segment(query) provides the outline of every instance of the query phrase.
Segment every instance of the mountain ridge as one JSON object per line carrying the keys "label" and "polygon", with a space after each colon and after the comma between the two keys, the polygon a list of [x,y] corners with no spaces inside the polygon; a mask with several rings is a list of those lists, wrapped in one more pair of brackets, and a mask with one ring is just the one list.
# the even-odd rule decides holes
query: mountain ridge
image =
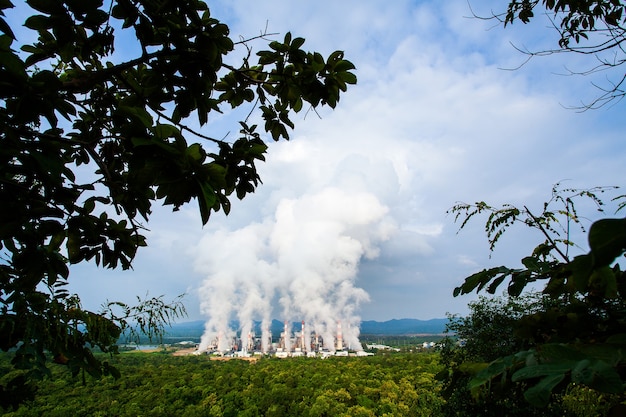
{"label": "mountain ridge", "polygon": [[[446,318],[436,318],[425,320],[404,318],[384,321],[367,320],[360,323],[360,335],[391,335],[396,336],[403,335],[426,334],[440,334],[445,331],[445,327],[449,320]],[[197,338],[203,335],[205,321],[201,320],[187,322],[175,323],[166,331],[166,336],[171,337],[182,337]],[[284,327],[284,322],[279,320],[273,319],[270,328],[273,335],[279,336]],[[292,331],[299,331],[301,328],[301,322],[293,322],[291,327]],[[253,327],[255,332],[260,332],[260,322],[255,321]],[[230,323],[232,329],[238,329],[239,327],[237,320]]]}

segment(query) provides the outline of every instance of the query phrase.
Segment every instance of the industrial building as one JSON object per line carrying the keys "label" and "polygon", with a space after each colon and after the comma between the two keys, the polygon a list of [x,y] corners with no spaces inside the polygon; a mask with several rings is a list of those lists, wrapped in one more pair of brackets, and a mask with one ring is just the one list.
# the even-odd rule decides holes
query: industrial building
{"label": "industrial building", "polygon": [[252,330],[246,334],[240,334],[227,338],[223,336],[225,332],[219,332],[215,338],[209,343],[206,349],[199,350],[194,354],[209,354],[222,356],[243,357],[249,357],[255,355],[267,355],[281,358],[294,357],[312,357],[349,356],[349,351],[353,351],[355,356],[364,356],[369,355],[362,350],[362,346],[346,346],[344,342],[341,322],[337,322],[337,329],[332,340],[326,340],[318,333],[309,329],[303,320],[300,331],[291,331],[289,323],[285,321],[283,330],[275,341],[268,327],[262,330],[261,335],[256,335]]}

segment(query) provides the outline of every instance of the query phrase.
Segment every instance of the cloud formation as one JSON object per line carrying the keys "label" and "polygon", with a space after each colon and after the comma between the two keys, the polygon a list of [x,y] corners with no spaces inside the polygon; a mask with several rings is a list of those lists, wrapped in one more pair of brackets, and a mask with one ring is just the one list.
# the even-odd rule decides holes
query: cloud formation
{"label": "cloud formation", "polygon": [[[442,317],[448,312],[463,313],[470,297],[452,298],[452,291],[466,276],[485,267],[518,263],[541,237],[515,230],[516,236],[506,237],[491,259],[481,224],[472,224],[461,234],[446,211],[457,201],[523,204],[541,207],[554,183],[565,179],[571,187],[613,185],[626,160],[621,138],[626,124],[618,107],[580,114],[565,108],[595,94],[588,81],[554,75],[570,63],[579,64],[579,58],[562,55],[533,61],[516,71],[501,70],[518,66],[525,58],[510,45],[542,46],[550,39],[541,28],[516,25],[506,29],[472,18],[466,1],[395,1],[382,7],[378,1],[342,2],[330,1],[303,2],[238,0],[213,2],[212,15],[230,25],[233,38],[255,36],[266,27],[280,36],[289,31],[306,39],[305,47],[326,54],[340,48],[357,67],[359,83],[344,95],[335,111],[323,110],[294,116],[296,127],[289,142],[271,143],[266,162],[259,167],[263,185],[245,200],[235,202],[229,217],[215,215],[203,230],[194,206],[174,214],[157,209],[150,224],[149,247],[139,253],[132,279],[119,272],[105,274],[81,267],[87,278],[72,284],[81,294],[93,292],[93,299],[119,299],[130,293],[176,294],[187,291],[191,319],[206,317],[209,332],[228,332],[223,323],[231,318],[268,320],[272,318],[314,321],[327,328],[332,320],[343,320]],[[236,127],[236,120],[228,113],[213,120],[207,127],[221,137]],[[498,2],[480,2],[480,13],[503,6]]]}

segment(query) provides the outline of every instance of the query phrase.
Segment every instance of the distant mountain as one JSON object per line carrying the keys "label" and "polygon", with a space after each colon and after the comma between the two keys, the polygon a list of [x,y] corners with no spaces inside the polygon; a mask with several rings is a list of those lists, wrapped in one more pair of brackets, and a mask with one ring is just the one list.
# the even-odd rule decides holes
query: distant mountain
{"label": "distant mountain", "polygon": [[398,335],[421,334],[440,334],[445,331],[445,327],[448,322],[448,318],[439,318],[437,319],[424,320],[412,319],[395,319],[383,322],[373,321],[362,321],[360,328],[360,334],[383,335]]}
{"label": "distant mountain", "polygon": [[[444,332],[448,319],[437,319],[424,320],[412,319],[395,319],[383,322],[373,321],[362,321],[360,328],[360,333],[364,335],[399,335],[422,334],[439,334]],[[205,321],[193,321],[191,322],[175,323],[166,331],[166,338],[187,339],[198,339],[203,335]],[[284,322],[277,320],[272,320],[270,330],[274,337],[279,337],[284,328]],[[296,332],[301,330],[301,322],[293,322],[291,329]],[[254,333],[261,334],[261,326],[260,322],[254,322]],[[235,329],[239,328],[238,322],[232,321],[230,327]]]}
{"label": "distant mountain", "polygon": [[197,338],[201,337],[204,332],[205,321],[201,320],[196,321],[187,322],[179,323],[174,323],[171,327],[166,330],[166,335],[169,337],[180,337]]}

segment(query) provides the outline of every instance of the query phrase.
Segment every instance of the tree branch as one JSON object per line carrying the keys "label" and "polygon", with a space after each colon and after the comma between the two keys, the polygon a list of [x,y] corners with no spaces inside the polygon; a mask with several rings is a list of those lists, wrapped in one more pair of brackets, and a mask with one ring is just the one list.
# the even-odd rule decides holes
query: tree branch
{"label": "tree branch", "polygon": [[524,206],[524,208],[528,214],[533,220],[536,226],[544,235],[560,256],[563,258],[564,262],[569,262],[569,259],[567,255],[561,251],[554,240],[545,229],[537,217],[533,215],[533,213],[529,210],[527,206]]}

